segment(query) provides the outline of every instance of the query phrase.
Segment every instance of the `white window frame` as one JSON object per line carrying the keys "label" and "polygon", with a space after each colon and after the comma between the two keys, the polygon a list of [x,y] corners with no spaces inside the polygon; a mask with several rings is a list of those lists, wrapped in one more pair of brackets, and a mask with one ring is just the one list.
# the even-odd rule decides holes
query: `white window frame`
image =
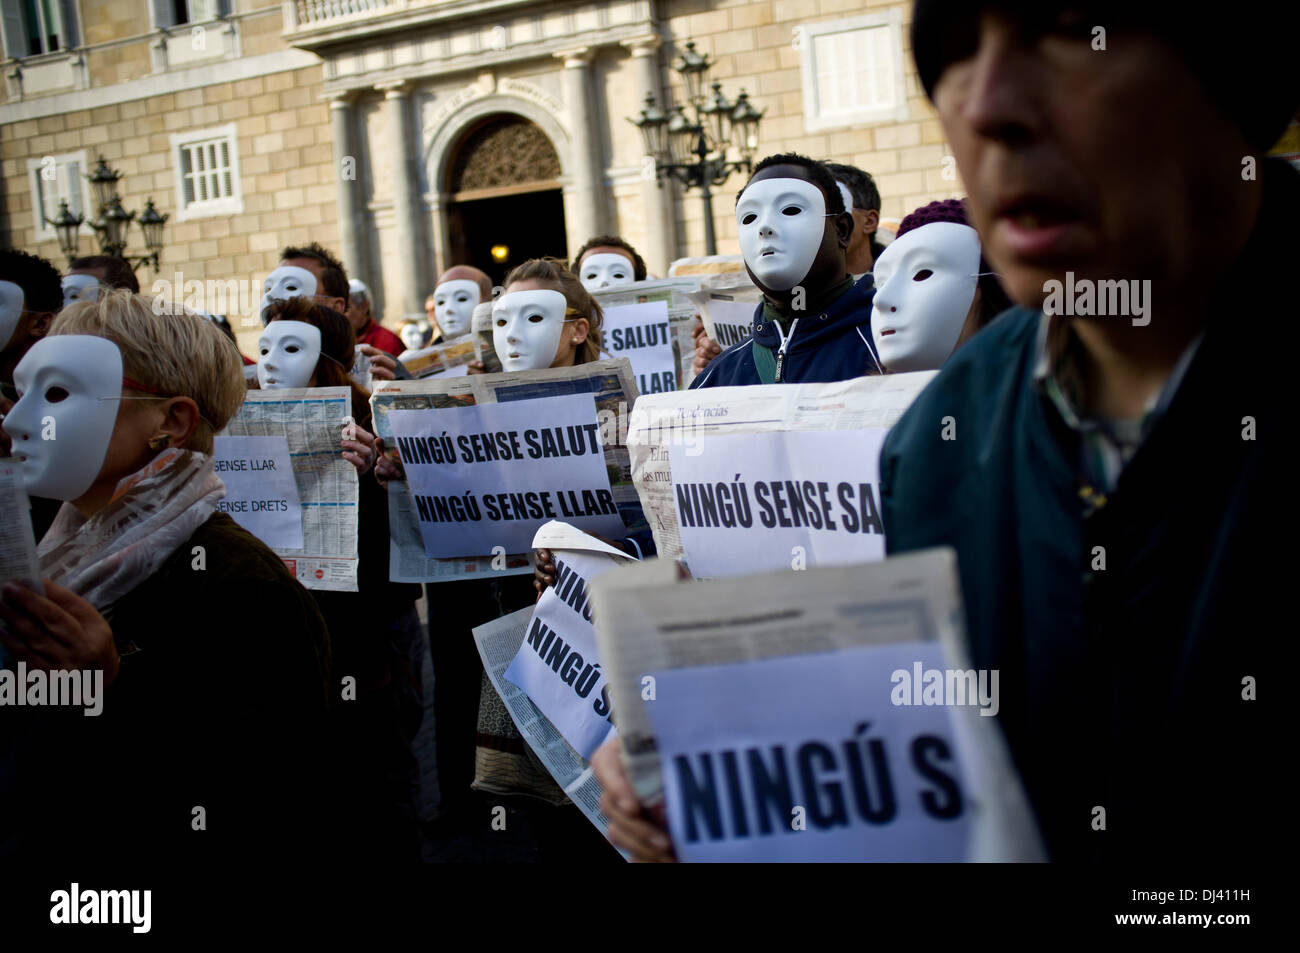
{"label": "white window frame", "polygon": [[[902,45],[902,9],[895,8],[885,12],[841,19],[802,24],[797,28],[801,35],[801,72],[805,131],[814,132],[879,123],[905,121],[909,118],[904,72],[904,57]],[[816,51],[816,38],[831,34],[878,28],[886,28],[893,61],[891,70],[894,92],[894,104],[884,107],[871,107],[827,116],[822,114],[818,98]]]}
{"label": "white window frame", "polygon": [[[153,0],[149,0],[148,4],[151,24],[154,29],[177,30],[184,30],[197,25],[213,23],[229,15],[228,6],[219,0],[215,0],[211,3],[212,13],[209,17],[196,19],[192,18],[182,23],[173,22],[170,13],[164,18],[159,16],[158,5]],[[162,0],[169,9],[172,5],[172,0]],[[186,0],[187,11],[192,0]]]}
{"label": "white window frame", "polygon": [[[27,159],[27,172],[36,242],[55,241],[58,237],[56,230],[45,222],[41,199],[42,187],[48,184],[57,186],[57,182],[47,184],[41,177],[46,158],[53,158],[60,168],[73,159],[79,163],[80,173],[78,177],[82,205],[80,212],[85,220],[79,229],[79,234],[94,234],[88,222],[95,218],[98,210],[93,207],[93,200],[89,182],[84,176],[90,172],[87,151],[80,151]],[[58,199],[66,197],[67,191],[58,190],[50,213],[51,217],[58,214]],[[77,209],[71,209],[72,213],[77,215]]]}
{"label": "white window frame", "polygon": [[[222,126],[173,134],[170,137],[170,149],[174,173],[176,221],[182,221],[243,213],[244,207],[239,162],[237,124],[230,123]],[[232,195],[224,198],[186,204],[182,149],[198,142],[215,139],[226,139],[229,143],[229,149]]]}
{"label": "white window frame", "polygon": [[[6,56],[14,60],[42,60],[68,56],[77,48],[80,42],[80,11],[76,3],[65,3],[61,0],[51,0],[59,18],[61,47],[57,50],[41,50],[35,53],[18,52],[10,48],[12,38],[6,25],[4,40]],[[4,14],[6,21],[12,18],[20,25],[24,19],[23,10],[24,0],[6,0]],[[39,21],[44,21],[44,15],[41,9],[42,0],[34,0],[33,4]],[[45,46],[48,28],[40,30],[39,36],[42,47]]]}

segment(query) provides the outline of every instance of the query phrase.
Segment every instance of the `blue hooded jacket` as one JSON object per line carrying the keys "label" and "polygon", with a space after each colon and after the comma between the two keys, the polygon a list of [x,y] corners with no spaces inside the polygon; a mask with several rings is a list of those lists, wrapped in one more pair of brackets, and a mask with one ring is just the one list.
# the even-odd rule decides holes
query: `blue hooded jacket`
{"label": "blue hooded jacket", "polygon": [[[794,326],[782,370],[782,383],[832,382],[882,373],[871,333],[871,305],[875,290],[873,276],[868,272],[822,312],[801,314]],[[722,352],[691,384],[690,388],[763,384],[754,360],[752,344],[756,341],[775,352],[781,347],[781,333],[775,322],[765,320],[761,303],[755,309],[753,337]]]}

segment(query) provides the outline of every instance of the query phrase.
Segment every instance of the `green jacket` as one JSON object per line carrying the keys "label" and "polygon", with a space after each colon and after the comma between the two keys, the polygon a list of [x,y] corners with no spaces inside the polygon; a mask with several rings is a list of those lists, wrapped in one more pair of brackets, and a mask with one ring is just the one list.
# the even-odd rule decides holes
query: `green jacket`
{"label": "green jacket", "polygon": [[[1289,279],[1299,258],[1300,178],[1289,167],[1267,169],[1261,220],[1227,281],[1206,291],[1213,299],[1211,323],[1173,401],[1125,468],[1106,504],[1087,517],[1080,499],[1080,441],[1033,382],[1038,313],[1019,308],[1004,313],[956,354],[892,429],[882,451],[882,507],[890,553],[951,544],[958,553],[973,665],[1000,670],[1001,721],[1053,858],[1239,859],[1270,849],[1267,835],[1284,817],[1262,809],[1280,755],[1267,747],[1266,733],[1275,723],[1249,695],[1247,678],[1268,682],[1295,624],[1275,542],[1295,540],[1281,447],[1294,434],[1292,381],[1300,307]],[[953,418],[956,439],[943,440],[945,417]],[[1264,693],[1288,691],[1275,680]],[[1102,550],[1105,569],[1093,569]]]}

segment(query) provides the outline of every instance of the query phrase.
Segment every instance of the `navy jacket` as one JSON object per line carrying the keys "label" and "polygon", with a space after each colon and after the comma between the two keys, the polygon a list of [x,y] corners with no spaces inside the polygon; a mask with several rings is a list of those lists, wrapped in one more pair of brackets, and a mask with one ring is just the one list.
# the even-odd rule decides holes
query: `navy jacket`
{"label": "navy jacket", "polygon": [[[868,273],[822,312],[801,315],[787,350],[782,376],[782,383],[832,382],[881,373],[871,334],[871,304],[875,289],[872,275]],[[755,310],[753,337],[722,352],[691,384],[691,388],[762,384],[751,351],[754,340],[776,352],[781,344],[780,331],[774,322],[765,321],[761,303]]]}
{"label": "navy jacket", "polygon": [[[1080,440],[1033,381],[1038,313],[1019,308],[1006,312],[959,350],[891,430],[881,454],[882,512],[890,554],[945,544],[957,549],[973,666],[1000,670],[1000,720],[1054,860],[1241,861],[1269,851],[1284,810],[1265,807],[1263,792],[1281,789],[1277,774],[1288,759],[1276,745],[1278,713],[1265,715],[1266,700],[1250,701],[1243,680],[1276,669],[1294,628],[1294,583],[1283,580],[1286,542],[1292,538],[1294,492],[1281,454],[1292,437],[1298,306],[1286,280],[1300,254],[1294,222],[1300,214],[1300,176],[1275,167],[1266,180],[1262,218],[1230,277],[1211,289],[1211,321],[1181,385],[1100,509],[1084,512]],[[1093,828],[1097,807],[1105,808],[1105,831]],[[944,420],[952,417],[956,439],[943,439]]]}

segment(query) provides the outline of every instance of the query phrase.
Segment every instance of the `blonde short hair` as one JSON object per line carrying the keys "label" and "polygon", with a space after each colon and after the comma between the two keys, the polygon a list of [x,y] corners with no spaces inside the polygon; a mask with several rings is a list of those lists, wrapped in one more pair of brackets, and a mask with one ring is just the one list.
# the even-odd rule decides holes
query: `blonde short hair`
{"label": "blonde short hair", "polygon": [[197,404],[202,418],[184,448],[206,453],[212,452],[214,435],[237,413],[247,389],[240,355],[235,345],[211,320],[191,312],[124,289],[106,290],[99,299],[79,302],[58,313],[48,334],[87,334],[103,337],[115,343],[121,352],[124,376],[145,385],[163,397],[188,397]]}

